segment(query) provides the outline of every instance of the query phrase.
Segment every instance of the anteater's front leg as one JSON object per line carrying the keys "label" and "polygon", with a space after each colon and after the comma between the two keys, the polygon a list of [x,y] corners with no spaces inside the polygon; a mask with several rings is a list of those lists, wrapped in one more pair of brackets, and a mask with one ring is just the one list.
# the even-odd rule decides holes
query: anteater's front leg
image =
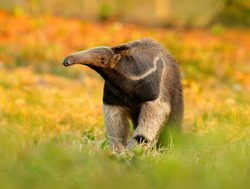
{"label": "anteater's front leg", "polygon": [[119,106],[110,105],[104,104],[103,107],[104,116],[106,131],[107,137],[109,140],[110,146],[113,151],[117,152],[121,152],[125,147],[126,146],[129,134],[129,128],[128,115],[127,111],[123,108]]}
{"label": "anteater's front leg", "polygon": [[157,141],[161,130],[164,126],[169,117],[171,106],[170,108],[170,103],[160,99],[155,99],[157,100],[145,102],[142,106],[141,109],[138,119],[138,125],[134,132],[134,133],[127,146],[127,148],[131,148],[137,143],[146,143],[150,146],[154,145]]}

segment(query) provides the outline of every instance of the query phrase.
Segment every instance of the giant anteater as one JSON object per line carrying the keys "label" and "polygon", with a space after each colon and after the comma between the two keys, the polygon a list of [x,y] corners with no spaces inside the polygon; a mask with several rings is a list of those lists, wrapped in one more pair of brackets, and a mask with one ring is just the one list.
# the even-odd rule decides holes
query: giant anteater
{"label": "giant anteater", "polygon": [[[156,144],[164,127],[170,125],[176,125],[176,127],[180,127],[183,117],[183,100],[182,87],[180,79],[180,72],[175,60],[166,49],[165,49],[157,42],[151,39],[140,39],[116,46],[112,47],[97,47],[75,53],[66,57],[63,62],[63,66],[69,66],[75,64],[80,64],[85,65],[91,68],[101,75],[105,79],[103,101],[103,107],[106,133],[112,150],[119,152],[125,148],[130,148],[138,143],[142,143],[152,145]],[[133,122],[134,132],[130,138],[129,120]]]}

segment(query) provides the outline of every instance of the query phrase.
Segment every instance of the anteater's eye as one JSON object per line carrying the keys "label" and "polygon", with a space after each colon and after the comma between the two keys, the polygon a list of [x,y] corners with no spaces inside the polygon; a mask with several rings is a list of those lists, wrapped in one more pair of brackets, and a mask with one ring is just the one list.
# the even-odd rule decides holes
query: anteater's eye
{"label": "anteater's eye", "polygon": [[106,62],[104,57],[102,57],[101,60],[101,64],[105,64]]}

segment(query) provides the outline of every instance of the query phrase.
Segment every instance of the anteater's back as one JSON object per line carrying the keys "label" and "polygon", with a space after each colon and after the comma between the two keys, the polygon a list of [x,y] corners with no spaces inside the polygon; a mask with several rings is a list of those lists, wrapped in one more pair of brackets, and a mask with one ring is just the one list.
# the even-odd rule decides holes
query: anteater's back
{"label": "anteater's back", "polygon": [[180,72],[179,67],[176,62],[176,61],[171,55],[167,53],[166,60],[168,65],[169,64],[171,69],[167,70],[166,77],[167,79],[165,85],[169,85],[169,87],[167,87],[169,95],[170,95],[171,111],[168,123],[170,125],[181,127],[182,122],[183,118],[184,105],[183,100],[183,94],[181,80],[181,76]]}

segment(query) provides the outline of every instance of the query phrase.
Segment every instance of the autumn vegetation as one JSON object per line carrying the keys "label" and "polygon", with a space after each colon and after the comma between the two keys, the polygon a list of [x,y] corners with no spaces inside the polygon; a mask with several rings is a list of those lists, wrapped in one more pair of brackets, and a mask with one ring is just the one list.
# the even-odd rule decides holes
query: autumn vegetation
{"label": "autumn vegetation", "polygon": [[[92,22],[75,18],[68,18],[46,14],[31,16],[23,12],[9,13],[1,11],[0,16],[0,189],[25,188],[138,188],[238,188],[242,189],[250,187],[250,80],[250,28],[229,28],[219,25],[203,28],[188,29],[138,26],[134,24],[126,24],[114,21],[98,22]],[[170,132],[168,145],[158,150],[146,151],[139,147],[128,153],[116,155],[109,151],[107,141],[105,137],[102,110],[102,99],[103,81],[96,73],[85,67],[77,65],[69,69],[63,67],[61,63],[64,56],[70,53],[87,48],[102,45],[114,45],[143,37],[154,38],[167,48],[176,58],[181,68],[183,80],[185,104],[184,132],[180,136]]]}

